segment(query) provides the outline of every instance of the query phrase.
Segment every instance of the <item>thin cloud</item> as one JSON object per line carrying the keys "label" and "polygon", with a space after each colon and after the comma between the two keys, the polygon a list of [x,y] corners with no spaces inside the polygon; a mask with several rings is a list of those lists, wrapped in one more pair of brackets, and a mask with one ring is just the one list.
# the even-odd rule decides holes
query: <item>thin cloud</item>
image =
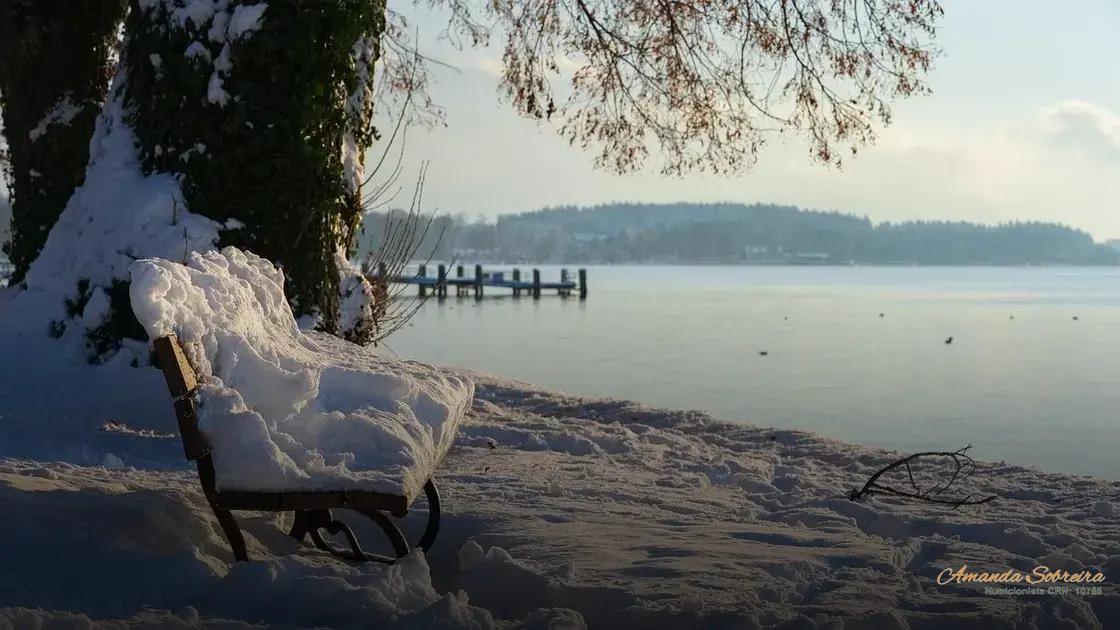
{"label": "thin cloud", "polygon": [[1047,146],[1060,150],[1075,151],[1092,160],[1111,162],[1120,162],[1120,118],[1105,108],[1090,102],[1075,100],[1068,100],[1046,109],[1043,113],[1042,120],[1043,125],[1042,138]]}

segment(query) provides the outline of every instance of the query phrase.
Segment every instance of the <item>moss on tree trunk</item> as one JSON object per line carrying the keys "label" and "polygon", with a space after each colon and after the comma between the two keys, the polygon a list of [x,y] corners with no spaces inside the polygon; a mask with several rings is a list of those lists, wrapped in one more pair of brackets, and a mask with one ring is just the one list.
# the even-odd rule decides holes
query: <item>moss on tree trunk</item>
{"label": "moss on tree trunk", "polygon": [[237,21],[251,15],[255,3],[234,0],[211,16],[179,18],[174,14],[175,3],[165,2],[144,9],[134,0],[126,29],[126,100],[132,125],[138,137],[141,163],[147,171],[182,173],[181,187],[189,210],[225,224],[220,245],[234,245],[274,261],[285,270],[287,295],[296,315],[318,314],[322,330],[338,332],[340,277],[335,255],[350,252],[360,215],[360,188],[348,179],[343,148],[349,138],[360,152],[372,143],[372,65],[378,56],[377,41],[384,27],[385,0],[271,0],[252,31],[239,33]]}

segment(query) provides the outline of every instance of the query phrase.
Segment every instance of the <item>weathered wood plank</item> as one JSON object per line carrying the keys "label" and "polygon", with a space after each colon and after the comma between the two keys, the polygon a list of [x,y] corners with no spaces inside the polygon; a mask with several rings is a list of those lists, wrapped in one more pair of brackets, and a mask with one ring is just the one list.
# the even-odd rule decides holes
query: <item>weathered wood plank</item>
{"label": "weathered wood plank", "polygon": [[269,492],[219,491],[213,497],[215,504],[226,509],[239,510],[281,511],[319,509],[354,508],[386,510],[396,515],[404,515],[410,502],[408,497],[370,492],[350,491],[298,492]]}
{"label": "weathered wood plank", "polygon": [[199,459],[209,453],[209,444],[199,428],[193,397],[187,396],[175,401],[174,406],[184,452],[187,459],[193,461]]}
{"label": "weathered wood plank", "polygon": [[174,335],[169,335],[156,339],[153,343],[155,352],[170,392],[174,399],[179,399],[194,391],[197,386],[197,379],[195,371],[186,358]]}

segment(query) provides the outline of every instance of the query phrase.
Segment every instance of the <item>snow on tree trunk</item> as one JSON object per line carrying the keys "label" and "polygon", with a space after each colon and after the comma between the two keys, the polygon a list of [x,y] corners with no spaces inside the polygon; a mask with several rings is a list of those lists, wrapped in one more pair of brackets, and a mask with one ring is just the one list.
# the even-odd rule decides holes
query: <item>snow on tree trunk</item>
{"label": "snow on tree trunk", "polygon": [[285,275],[286,294],[302,324],[364,343],[371,334],[373,288],[348,261],[361,214],[362,153],[372,142],[372,69],[384,16],[384,0],[252,3],[233,0],[131,0],[119,66],[91,142],[84,183],[74,190],[6,313],[85,351],[90,360],[146,361],[146,336],[128,304],[128,266],[138,258],[187,259],[190,252],[235,245],[275,261]]}
{"label": "snow on tree trunk", "polygon": [[49,232],[77,185],[81,184],[87,161],[89,140],[111,76],[110,53],[125,8],[126,0],[86,0],[78,3],[67,0],[0,0],[0,103],[9,155],[6,173],[13,203],[10,240],[3,248],[15,267],[13,283],[21,281],[28,267],[41,250]]}
{"label": "snow on tree trunk", "polygon": [[363,154],[375,138],[372,123],[372,68],[379,55],[378,40],[384,26],[385,0],[340,0],[333,2],[256,2],[231,0],[135,0],[128,20],[125,105],[139,141],[139,159],[146,171],[178,173],[187,209],[223,224],[218,243],[249,250],[274,262],[285,271],[287,295],[297,316],[323,330],[360,342],[368,342],[370,286],[348,263],[360,221]]}

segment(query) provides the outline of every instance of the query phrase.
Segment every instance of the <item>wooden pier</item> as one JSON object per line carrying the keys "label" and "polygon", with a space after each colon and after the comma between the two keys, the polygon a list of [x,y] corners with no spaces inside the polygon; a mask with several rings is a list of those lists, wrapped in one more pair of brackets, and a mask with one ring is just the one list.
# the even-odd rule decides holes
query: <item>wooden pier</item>
{"label": "wooden pier", "polygon": [[[419,297],[427,297],[430,290],[438,299],[446,299],[449,287],[453,287],[456,297],[473,296],[476,300],[483,297],[487,288],[503,288],[511,290],[514,298],[526,294],[538,300],[545,291],[555,291],[558,296],[569,297],[575,292],[581,300],[586,299],[588,290],[586,269],[580,268],[574,279],[567,269],[561,269],[559,282],[542,281],[539,269],[533,268],[528,276],[523,277],[521,268],[514,268],[509,272],[483,269],[482,265],[474,264],[473,275],[467,276],[465,265],[455,265],[454,276],[448,276],[449,268],[443,264],[438,265],[434,276],[427,275],[427,265],[420,264],[415,274],[405,273],[391,277],[390,281],[394,283],[417,285]],[[371,280],[385,273],[383,265]]]}

